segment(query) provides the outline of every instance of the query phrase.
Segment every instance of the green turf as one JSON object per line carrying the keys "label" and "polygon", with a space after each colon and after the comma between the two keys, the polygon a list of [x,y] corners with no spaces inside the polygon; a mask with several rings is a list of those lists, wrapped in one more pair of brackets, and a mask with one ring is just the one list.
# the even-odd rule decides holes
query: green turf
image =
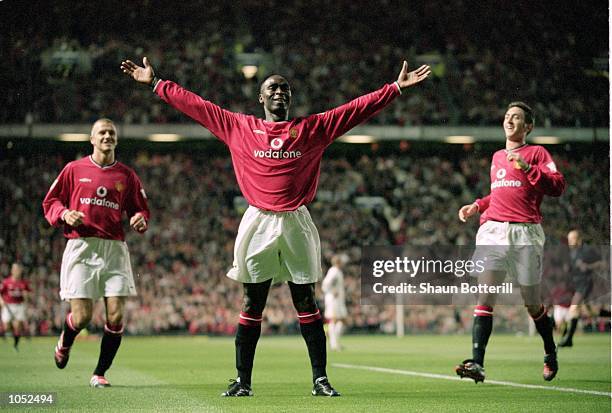
{"label": "green turf", "polygon": [[[57,370],[52,361],[53,338],[36,338],[24,340],[19,353],[13,351],[10,338],[0,344],[0,392],[56,392],[57,404],[42,411],[170,411],[269,412],[505,412],[610,412],[610,397],[511,387],[487,383],[475,385],[471,380],[455,381],[342,368],[334,363],[380,367],[452,376],[454,365],[469,355],[469,336],[427,336],[404,337],[350,336],[344,338],[345,351],[329,354],[329,374],[331,382],[344,395],[339,398],[317,398],[310,396],[311,385],[309,365],[302,337],[261,337],[253,377],[254,398],[220,398],[229,378],[235,377],[233,338],[179,337],[125,337],[113,367],[106,376],[114,385],[109,389],[89,389],[88,382],[97,360],[99,342],[93,338],[77,341],[68,366],[64,371]],[[539,337],[492,335],[487,356],[487,380],[494,380],[610,392],[610,335],[577,336],[574,347],[560,351],[560,374],[551,384],[541,380],[542,346]],[[39,407],[18,407],[14,411],[41,411]],[[0,410],[8,410],[5,404]]]}

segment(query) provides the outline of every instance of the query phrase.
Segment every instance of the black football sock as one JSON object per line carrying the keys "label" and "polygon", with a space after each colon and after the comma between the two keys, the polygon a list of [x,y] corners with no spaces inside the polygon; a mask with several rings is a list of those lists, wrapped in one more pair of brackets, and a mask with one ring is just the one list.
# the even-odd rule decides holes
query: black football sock
{"label": "black football sock", "polygon": [[20,340],[20,336],[19,333],[15,333],[14,336],[14,347],[17,348]]}
{"label": "black football sock", "polygon": [[123,327],[122,324],[113,326],[106,324],[104,330],[104,334],[101,341],[100,352],[98,363],[94,371],[93,375],[103,376],[110,367],[121,343],[123,331]]}
{"label": "black football sock", "polygon": [[477,305],[474,310],[474,317],[472,333],[472,359],[484,367],[484,360],[486,347],[492,331],[493,321],[493,307]]}
{"label": "black football sock", "polygon": [[553,323],[551,319],[547,314],[545,309],[542,305],[540,311],[534,316],[532,316],[536,329],[542,338],[543,339],[545,352],[547,354],[553,354],[556,350],[556,346],[554,342],[553,333]]}
{"label": "black football sock", "polygon": [[75,328],[73,322],[72,317],[72,313],[68,313],[65,320],[63,329],[62,334],[62,338],[63,336],[61,347],[71,347],[76,337],[81,330]]}
{"label": "black football sock", "polygon": [[236,369],[241,383],[251,385],[251,378],[256,348],[261,332],[262,314],[254,314],[241,312],[235,342]]}
{"label": "black football sock", "polygon": [[323,327],[323,323],[318,308],[315,313],[298,313],[301,332],[307,346],[312,369],[313,378],[313,382],[320,377],[326,376],[326,339]]}
{"label": "black football sock", "polygon": [[577,328],[578,318],[572,318],[570,322],[570,324],[569,328],[567,332],[567,340],[571,341],[575,332]]}

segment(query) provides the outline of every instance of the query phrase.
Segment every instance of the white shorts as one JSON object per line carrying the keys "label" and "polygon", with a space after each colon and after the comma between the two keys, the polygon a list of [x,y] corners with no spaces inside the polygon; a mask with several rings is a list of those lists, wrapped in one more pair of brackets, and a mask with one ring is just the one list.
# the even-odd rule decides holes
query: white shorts
{"label": "white shorts", "polygon": [[127,244],[123,241],[103,239],[94,237],[69,239],[63,255],[60,278],[60,299],[67,300],[78,298],[88,298],[96,301],[99,297],[134,296],[136,292]]}
{"label": "white shorts", "polygon": [[17,303],[6,303],[2,308],[1,318],[3,323],[8,323],[12,321],[25,321],[26,319],[25,304],[21,303],[17,304]]}
{"label": "white shorts", "polygon": [[540,224],[487,221],[479,228],[476,238],[476,249],[473,256],[473,260],[484,260],[484,269],[490,271],[500,271],[505,272],[522,286],[528,286],[540,284],[542,276],[543,253],[545,238],[543,230]]}
{"label": "white shorts", "polygon": [[301,205],[296,211],[282,212],[263,211],[250,205],[240,223],[234,249],[234,255],[233,266],[226,275],[230,278],[245,283],[259,283],[272,279],[274,283],[289,281],[299,284],[314,283],[322,278],[320,243],[319,234],[306,207]]}
{"label": "white shorts", "polygon": [[337,298],[331,294],[325,294],[325,308],[324,315],[326,319],[341,319],[346,318],[348,313],[344,300]]}

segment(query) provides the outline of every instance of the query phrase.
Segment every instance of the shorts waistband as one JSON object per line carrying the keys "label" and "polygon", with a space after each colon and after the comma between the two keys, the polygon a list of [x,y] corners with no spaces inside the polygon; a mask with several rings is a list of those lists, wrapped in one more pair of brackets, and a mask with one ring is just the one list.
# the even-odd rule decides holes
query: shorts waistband
{"label": "shorts waistband", "polygon": [[252,205],[249,205],[249,209],[253,209],[258,211],[262,213],[273,215],[282,215],[295,214],[293,213],[308,211],[307,207],[305,205],[301,205],[301,206],[294,210],[279,211],[275,211],[263,209]]}
{"label": "shorts waistband", "polygon": [[490,221],[500,223],[517,224],[526,224],[531,225],[536,224],[538,223],[532,222],[526,222],[508,221],[501,221],[489,219],[488,221]]}

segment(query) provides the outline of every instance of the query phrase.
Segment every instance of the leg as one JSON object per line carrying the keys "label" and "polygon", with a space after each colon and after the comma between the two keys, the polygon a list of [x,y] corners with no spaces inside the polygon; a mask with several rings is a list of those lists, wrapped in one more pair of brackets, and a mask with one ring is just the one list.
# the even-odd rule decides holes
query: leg
{"label": "leg", "polygon": [[[102,338],[98,363],[94,371],[94,376],[104,376],[106,372],[110,367],[121,343],[123,331],[123,326],[122,321],[125,301],[125,297],[105,297],[106,319],[107,321],[104,328],[104,334]],[[97,387],[107,387],[103,385]]]}
{"label": "leg", "polygon": [[336,346],[338,351],[342,350],[342,346],[340,342],[340,339],[342,335],[343,329],[343,319],[336,319],[334,325],[334,331],[336,338]]}
{"label": "leg", "polygon": [[[484,359],[487,345],[492,332],[493,318],[493,308],[495,304],[497,296],[493,294],[484,293],[479,295],[477,305],[474,310],[474,317],[472,333],[472,359],[481,366],[484,366]],[[500,271],[491,271],[482,275],[479,279],[479,284],[498,285],[502,283],[506,274]]]}
{"label": "leg", "polygon": [[546,354],[554,353],[556,349],[553,337],[553,324],[552,320],[548,315],[545,308],[541,302],[540,293],[540,284],[529,286],[521,286],[521,294],[525,303],[525,305],[529,314],[534,321],[537,330],[543,340]]}
{"label": "leg", "polygon": [[17,319],[13,319],[12,323],[12,327],[14,342],[14,346],[15,350],[18,350],[18,346],[22,332],[22,322]]}
{"label": "leg", "polygon": [[316,396],[340,396],[340,394],[332,387],[327,378],[326,367],[326,339],[321,315],[315,300],[315,283],[303,284],[296,284],[292,282],[288,282],[294,306],[298,313],[298,318],[302,335],[306,343],[311,364],[314,387],[311,393]]}
{"label": "leg", "polygon": [[313,380],[326,376],[326,342],[322,319],[315,300],[314,283],[304,284],[296,284],[292,282],[288,282],[292,297],[293,303],[298,313],[300,328],[308,349],[312,368]]}
{"label": "leg", "polygon": [[330,349],[333,350],[337,350],[338,348],[338,340],[336,327],[337,319],[333,318],[329,320],[328,327],[328,336],[330,344]]}
{"label": "leg", "polygon": [[545,353],[544,362],[544,369],[543,376],[546,381],[550,381],[555,377],[558,370],[558,366],[556,354],[556,346],[554,342],[553,331],[553,321],[548,315],[546,309],[541,302],[540,291],[540,284],[529,286],[521,286],[521,294],[528,312],[533,320],[537,330],[543,340]]}
{"label": "leg", "polygon": [[67,316],[67,321],[69,321],[71,328],[79,331],[86,327],[91,320],[93,308],[93,300],[89,299],[71,299],[70,302],[71,311]]}
{"label": "leg", "polygon": [[243,306],[241,311],[235,340],[236,356],[236,369],[241,383],[250,386],[256,347],[260,336],[262,317],[272,280],[261,283],[247,283],[243,284],[244,295],[243,298]]}
{"label": "leg", "polygon": [[[462,378],[467,377],[473,379],[476,383],[485,381],[485,372],[483,367],[486,348],[492,331],[493,319],[493,308],[497,298],[496,294],[491,294],[485,293],[478,296],[477,304],[474,309],[474,318],[472,332],[472,359],[465,360],[455,368],[456,373]],[[479,284],[498,285],[502,283],[505,277],[506,273],[502,271],[494,271],[490,270],[483,273],[478,280]]]}
{"label": "leg", "polygon": [[571,347],[573,344],[573,336],[577,328],[578,319],[580,318],[581,305],[584,300],[584,296],[581,291],[576,291],[572,298],[570,309],[569,308],[570,323],[566,333],[559,344],[560,347]]}
{"label": "leg", "polygon": [[329,340],[330,349],[335,351],[337,344],[335,330],[335,323],[336,321],[334,317],[330,317],[332,318],[328,318],[328,323],[327,336]]}
{"label": "leg", "polygon": [[70,349],[76,337],[83,328],[87,326],[91,319],[93,306],[93,301],[90,299],[71,299],[70,302],[71,311],[66,316],[62,332],[55,350],[55,363],[58,368],[63,369],[68,362]]}

